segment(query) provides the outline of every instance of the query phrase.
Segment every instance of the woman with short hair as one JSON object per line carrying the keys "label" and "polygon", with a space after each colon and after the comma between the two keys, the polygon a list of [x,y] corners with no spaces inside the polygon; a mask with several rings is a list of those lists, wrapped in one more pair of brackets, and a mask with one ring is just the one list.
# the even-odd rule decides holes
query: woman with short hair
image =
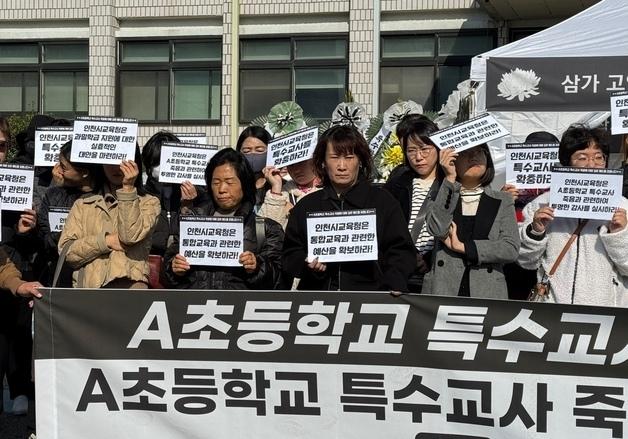
{"label": "woman with short hair", "polygon": [[[407,291],[407,280],[415,265],[415,252],[398,202],[386,191],[372,185],[370,180],[373,164],[369,147],[363,136],[353,127],[339,125],[328,129],[319,139],[313,154],[314,166],[322,182],[322,189],[305,197],[294,206],[289,216],[284,244],[283,262],[285,270],[289,276],[300,278],[299,290],[352,290],[363,291],[374,290]],[[308,247],[307,214],[314,212],[331,212],[364,209],[375,209],[378,253],[377,260],[321,263],[317,258],[308,261]]]}

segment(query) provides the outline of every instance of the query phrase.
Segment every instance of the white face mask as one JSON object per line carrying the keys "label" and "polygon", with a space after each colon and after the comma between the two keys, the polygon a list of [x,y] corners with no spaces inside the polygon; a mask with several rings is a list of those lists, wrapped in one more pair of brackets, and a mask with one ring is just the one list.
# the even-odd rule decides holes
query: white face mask
{"label": "white face mask", "polygon": [[151,171],[151,175],[155,180],[159,181],[160,167],[158,164],[157,166],[153,167]]}

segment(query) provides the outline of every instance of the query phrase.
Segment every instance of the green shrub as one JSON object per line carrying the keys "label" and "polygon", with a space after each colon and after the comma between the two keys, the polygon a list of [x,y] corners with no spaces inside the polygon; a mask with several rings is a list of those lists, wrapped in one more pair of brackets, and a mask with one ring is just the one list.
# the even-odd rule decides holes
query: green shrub
{"label": "green shrub", "polygon": [[7,153],[7,161],[11,160],[15,156],[17,152],[17,147],[15,139],[15,136],[19,133],[25,130],[28,126],[35,113],[17,113],[8,117],[7,120],[10,128],[11,136],[10,141],[10,145],[9,149]]}

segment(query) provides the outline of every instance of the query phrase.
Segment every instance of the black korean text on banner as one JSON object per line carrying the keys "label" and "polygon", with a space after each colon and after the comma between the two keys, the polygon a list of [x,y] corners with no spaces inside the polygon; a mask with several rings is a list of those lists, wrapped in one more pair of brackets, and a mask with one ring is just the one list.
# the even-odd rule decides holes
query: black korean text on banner
{"label": "black korean text on banner", "polygon": [[0,165],[0,192],[2,199],[2,210],[22,211],[26,209],[32,209],[33,198],[34,168],[32,165],[15,164],[9,164],[5,163]]}
{"label": "black korean text on banner", "polygon": [[239,257],[243,250],[243,217],[216,217],[182,216],[180,222],[179,253],[184,256],[191,265],[236,267],[240,266]]}
{"label": "black korean text on banner", "polygon": [[558,143],[541,144],[519,143],[517,144],[506,144],[506,183],[513,184],[519,189],[546,189],[550,187],[552,166],[558,164]]}
{"label": "black korean text on banner", "polygon": [[381,147],[388,136],[390,135],[391,131],[384,126],[381,127],[381,128],[373,138],[369,144],[369,147],[373,156],[375,156]]}
{"label": "black korean text on banner", "polygon": [[199,144],[203,145],[207,144],[208,139],[206,134],[202,133],[175,133],[175,135],[179,140],[180,143],[184,143]]}
{"label": "black korean text on banner", "polygon": [[621,92],[612,95],[610,99],[611,125],[611,132],[613,135],[620,134],[624,134],[628,133],[628,92]]}
{"label": "black korean text on banner", "polygon": [[273,140],[268,145],[266,166],[282,167],[307,160],[312,157],[318,138],[318,127],[308,127]]}
{"label": "black korean text on banner", "polygon": [[486,108],[491,111],[608,111],[609,97],[611,93],[628,90],[627,72],[628,68],[628,57],[587,57],[586,61],[579,57],[525,58],[491,58],[487,59]]}
{"label": "black korean text on banner", "polygon": [[189,181],[195,185],[201,186],[205,186],[205,170],[209,161],[218,150],[217,146],[198,144],[163,143],[160,156],[160,165],[159,182],[164,183],[175,183],[179,184],[185,181]]}
{"label": "black korean text on banner", "polygon": [[378,260],[377,227],[375,209],[366,209],[364,210],[357,210],[322,212],[314,212],[308,213],[307,221],[308,261],[312,261],[317,257],[319,262],[334,262],[357,261]]}
{"label": "black korean text on banner", "polygon": [[69,208],[59,207],[50,207],[49,209],[48,216],[50,231],[61,233],[65,225],[66,220],[70,210]]}
{"label": "black korean text on banner", "polygon": [[550,195],[550,204],[554,209],[554,216],[561,217],[606,220],[610,220],[616,208],[622,205],[623,170],[619,169],[580,168],[572,167],[553,167]]}
{"label": "black korean text on banner", "polygon": [[53,166],[59,162],[59,151],[63,145],[72,139],[73,135],[73,127],[41,127],[36,130],[35,135],[35,149],[34,166],[48,167]]}
{"label": "black korean text on banner", "polygon": [[[89,438],[129,437],[163,437],[163,431],[186,431],[189,437],[206,437],[208,419],[216,437],[293,439],[295,424],[303,437],[342,437],[347,439],[397,437],[434,439],[438,437],[509,439],[567,437],[577,439],[626,437],[626,376],[628,372],[627,309],[544,304],[434,296],[404,296],[397,299],[385,293],[300,292],[297,296],[289,292],[190,291],[183,295],[170,291],[155,291],[129,296],[126,290],[96,290],[80,295],[69,289],[45,290],[43,299],[35,304],[35,353],[38,438]],[[137,422],[150,417],[150,423]]]}
{"label": "black korean text on banner", "polygon": [[509,134],[503,126],[497,122],[492,115],[486,113],[464,122],[436,132],[429,136],[430,138],[439,149],[449,148],[453,148],[457,151],[462,151],[504,136]]}
{"label": "black korean text on banner", "polygon": [[71,158],[73,162],[88,163],[119,164],[124,160],[134,160],[136,147],[138,123],[135,119],[99,117],[79,117],[74,122]]}

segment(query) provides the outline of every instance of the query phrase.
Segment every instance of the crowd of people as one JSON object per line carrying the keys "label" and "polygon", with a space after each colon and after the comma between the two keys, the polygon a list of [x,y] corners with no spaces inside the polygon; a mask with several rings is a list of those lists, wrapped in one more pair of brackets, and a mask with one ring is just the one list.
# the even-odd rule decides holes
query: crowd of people
{"label": "crowd of people", "polygon": [[[173,133],[159,131],[136,151],[135,158],[116,165],[76,163],[71,159],[72,141],[62,146],[56,167],[36,170],[34,207],[23,212],[2,211],[2,247],[0,251],[0,287],[11,293],[0,294],[0,380],[7,375],[15,414],[25,413],[31,392],[31,299],[42,296],[37,287],[145,289],[152,288],[192,289],[378,291],[504,299],[525,299],[531,285],[541,281],[547,287],[546,302],[622,306],[625,302],[628,261],[627,201],[625,197],[610,221],[555,218],[547,191],[531,197],[510,184],[498,189],[491,186],[496,171],[486,143],[457,153],[454,149],[439,150],[429,137],[440,128],[424,115],[409,114],[395,127],[406,161],[392,173],[384,186],[372,182],[374,167],[371,151],[364,135],[351,125],[334,125],[321,135],[311,158],[283,169],[266,166],[266,151],[272,136],[262,127],[252,126],[242,132],[235,148],[224,148],[214,155],[205,169],[205,187],[159,182],[159,168],[162,143],[179,141]],[[308,257],[308,213],[374,209],[376,222],[377,259],[361,261],[324,262]],[[242,216],[244,225],[243,251],[239,256],[237,267],[194,265],[180,252],[179,223],[181,215],[212,217]],[[604,130],[572,125],[560,138],[559,157],[562,166],[600,168],[608,166],[609,138]],[[34,131],[38,126],[66,123],[38,115],[18,138],[18,162],[33,164]],[[62,233],[51,231],[48,214],[51,208],[70,208]],[[0,163],[6,160],[10,136],[6,121],[0,118]],[[567,250],[557,271],[553,266],[573,234],[578,242]]]}

